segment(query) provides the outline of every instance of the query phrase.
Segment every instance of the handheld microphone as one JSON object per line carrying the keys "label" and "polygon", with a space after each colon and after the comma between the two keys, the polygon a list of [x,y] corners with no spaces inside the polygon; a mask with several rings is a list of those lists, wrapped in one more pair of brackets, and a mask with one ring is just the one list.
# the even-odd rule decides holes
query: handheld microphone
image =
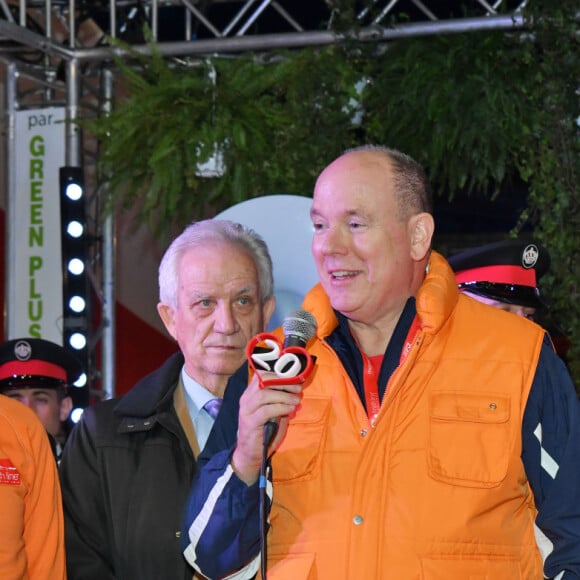
{"label": "handheld microphone", "polygon": [[[299,347],[299,349],[304,349],[308,342],[315,336],[317,328],[317,322],[314,316],[309,312],[305,310],[294,310],[284,320],[282,325],[284,336],[283,349],[285,350],[291,347]],[[307,365],[306,358],[299,351],[295,351],[300,365],[298,369],[289,362],[285,364],[284,355],[279,358],[275,370],[276,374],[280,376],[292,376],[293,371],[297,376],[306,369]],[[296,372],[290,369],[296,369]]]}
{"label": "handheld microphone", "polygon": [[[247,348],[248,360],[251,367],[256,371],[256,365],[265,370],[273,371],[278,378],[265,381],[260,380],[260,387],[297,383],[303,380],[311,373],[314,364],[313,357],[305,350],[306,344],[316,335],[317,323],[315,318],[310,312],[303,310],[297,310],[290,313],[284,320],[282,325],[284,336],[282,350],[278,338],[274,335],[264,333],[253,338],[248,344]],[[260,471],[260,519],[261,561],[262,577],[266,579],[267,561],[267,551],[266,536],[268,524],[266,511],[267,465],[267,458],[268,448],[277,432],[279,424],[279,418],[268,420],[263,428],[262,457]],[[257,347],[260,342],[265,343],[268,348],[258,351]]]}
{"label": "handheld microphone", "polygon": [[304,348],[309,341],[314,337],[317,329],[317,322],[314,316],[309,312],[305,310],[297,310],[292,312],[284,319],[282,327],[284,334],[284,347],[297,346]]}
{"label": "handheld microphone", "polygon": [[[269,353],[263,354],[254,353],[250,355],[252,361],[267,369],[268,365],[280,378],[266,383],[271,385],[286,382],[298,382],[311,372],[313,364],[311,357],[304,349],[307,344],[316,334],[317,324],[315,317],[309,312],[305,310],[297,310],[290,313],[284,320],[282,326],[284,334],[283,350],[289,350],[281,355],[276,343],[270,340],[272,335],[261,335],[266,337],[266,342],[272,349]],[[277,432],[279,419],[271,419],[264,425],[264,445],[268,447]]]}

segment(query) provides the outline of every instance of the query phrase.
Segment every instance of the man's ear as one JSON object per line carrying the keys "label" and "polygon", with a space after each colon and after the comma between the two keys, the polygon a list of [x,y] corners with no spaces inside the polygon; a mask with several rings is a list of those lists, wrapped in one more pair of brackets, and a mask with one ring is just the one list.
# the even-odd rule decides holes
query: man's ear
{"label": "man's ear", "polygon": [[435,226],[433,217],[430,213],[422,212],[411,217],[408,223],[408,230],[410,241],[411,257],[416,261],[421,261],[427,256],[431,248],[431,244]]}
{"label": "man's ear", "polygon": [[160,317],[163,322],[166,329],[171,336],[176,339],[174,332],[174,308],[167,304],[161,302],[157,304],[157,310]]}
{"label": "man's ear", "polygon": [[271,318],[275,310],[276,300],[274,296],[272,295],[264,302],[262,307],[264,331],[266,329]]}
{"label": "man's ear", "polygon": [[64,396],[60,403],[59,410],[59,421],[63,422],[67,420],[73,407],[72,397],[68,396]]}

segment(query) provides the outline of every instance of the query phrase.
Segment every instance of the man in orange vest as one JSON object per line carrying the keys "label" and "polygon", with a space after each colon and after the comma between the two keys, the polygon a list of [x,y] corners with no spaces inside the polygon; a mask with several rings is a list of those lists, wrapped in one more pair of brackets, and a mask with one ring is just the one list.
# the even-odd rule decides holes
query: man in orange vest
{"label": "man in orange vest", "polygon": [[[313,373],[302,383],[263,388],[271,372],[241,372],[230,382],[222,410],[200,462],[202,468],[194,484],[186,513],[184,553],[191,564],[209,578],[251,578],[259,569],[272,580],[463,578],[579,579],[580,570],[580,406],[569,375],[542,328],[529,320],[489,307],[459,293],[454,273],[445,259],[431,248],[434,225],[428,184],[422,168],[406,154],[380,147],[365,147],[349,151],[331,163],[316,180],[311,211],[314,231],[312,249],[320,281],[307,295],[302,306],[318,321],[316,334],[305,347],[316,361]],[[277,418],[279,432],[264,454],[264,425]]]}

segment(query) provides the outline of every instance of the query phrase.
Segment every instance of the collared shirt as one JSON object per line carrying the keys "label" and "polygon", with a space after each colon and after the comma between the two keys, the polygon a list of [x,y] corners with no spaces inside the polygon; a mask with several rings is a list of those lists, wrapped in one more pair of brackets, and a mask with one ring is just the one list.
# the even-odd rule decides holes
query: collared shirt
{"label": "collared shirt", "polygon": [[188,410],[196,433],[199,449],[203,450],[213,426],[214,421],[209,414],[203,408],[206,403],[216,397],[213,394],[189,376],[183,367],[181,375],[185,393],[185,398]]}

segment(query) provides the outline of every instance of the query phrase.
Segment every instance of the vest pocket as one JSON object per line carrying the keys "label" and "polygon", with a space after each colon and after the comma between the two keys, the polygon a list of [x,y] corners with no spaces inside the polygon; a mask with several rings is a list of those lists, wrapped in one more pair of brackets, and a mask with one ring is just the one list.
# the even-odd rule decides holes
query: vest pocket
{"label": "vest pocket", "polygon": [[429,401],[429,438],[427,452],[427,458],[430,475],[437,480],[459,486],[488,488],[497,486],[507,475],[510,444],[510,398],[504,394],[469,394],[454,392],[438,392],[431,395]]}
{"label": "vest pocket", "polygon": [[274,483],[283,483],[309,479],[316,476],[319,471],[325,444],[330,404],[330,398],[321,398],[305,397],[296,415],[290,422],[284,441],[273,457],[273,463],[272,474]]}
{"label": "vest pocket", "polygon": [[492,556],[468,557],[452,555],[442,555],[438,557],[427,557],[421,558],[421,580],[448,580],[452,579],[471,580],[498,580],[502,579],[521,580],[520,564],[516,559],[498,556]]}

